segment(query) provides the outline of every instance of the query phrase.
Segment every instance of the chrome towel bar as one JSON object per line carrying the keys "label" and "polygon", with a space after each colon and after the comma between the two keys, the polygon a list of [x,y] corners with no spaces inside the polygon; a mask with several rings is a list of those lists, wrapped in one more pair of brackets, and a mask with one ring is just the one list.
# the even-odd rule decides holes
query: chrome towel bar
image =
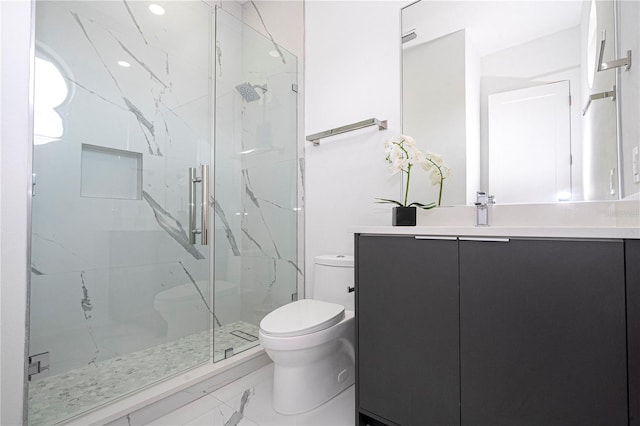
{"label": "chrome towel bar", "polygon": [[583,117],[587,112],[592,102],[592,101],[611,97],[614,102],[616,98],[616,86],[614,85],[611,91],[608,91],[592,94],[588,97],[588,101],[583,109],[582,113]]}
{"label": "chrome towel bar", "polygon": [[603,62],[605,46],[606,44],[606,30],[603,30],[598,59],[597,70],[599,72],[624,66],[626,71],[630,70],[632,62],[632,51],[627,49],[627,56],[623,58],[618,59],[608,62]]}
{"label": "chrome towel bar", "polygon": [[379,120],[375,118],[371,118],[366,120],[332,129],[307,136],[305,140],[312,142],[314,146],[318,146],[320,143],[320,139],[363,128],[371,126],[376,125],[378,126],[378,130],[383,130],[387,129],[387,120]]}

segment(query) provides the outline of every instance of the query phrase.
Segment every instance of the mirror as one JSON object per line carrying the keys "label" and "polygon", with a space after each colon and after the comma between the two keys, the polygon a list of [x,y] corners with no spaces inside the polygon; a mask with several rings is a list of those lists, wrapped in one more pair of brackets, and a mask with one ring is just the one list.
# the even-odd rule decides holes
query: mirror
{"label": "mirror", "polygon": [[[444,183],[443,205],[474,204],[477,191],[486,191],[495,196],[498,203],[529,203],[617,199],[638,196],[640,189],[638,163],[640,73],[638,65],[628,68],[624,63],[627,50],[639,52],[640,34],[637,23],[640,18],[640,2],[583,0],[566,1],[437,1],[421,0],[402,9],[403,133],[414,137],[421,149],[441,154],[454,173]],[[411,198],[429,203],[437,196],[426,175],[412,181]]]}

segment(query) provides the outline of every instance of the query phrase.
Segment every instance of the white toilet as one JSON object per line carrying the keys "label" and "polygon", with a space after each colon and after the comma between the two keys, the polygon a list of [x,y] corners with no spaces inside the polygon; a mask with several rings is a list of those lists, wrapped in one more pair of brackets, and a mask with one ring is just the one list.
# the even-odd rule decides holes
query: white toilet
{"label": "white toilet", "polygon": [[260,324],[259,338],[262,345],[274,363],[273,394],[272,406],[276,412],[287,415],[303,413],[322,405],[354,383],[354,299],[353,295],[354,283],[353,256],[339,255],[326,255],[315,258],[315,299],[305,299],[287,304],[266,315]]}

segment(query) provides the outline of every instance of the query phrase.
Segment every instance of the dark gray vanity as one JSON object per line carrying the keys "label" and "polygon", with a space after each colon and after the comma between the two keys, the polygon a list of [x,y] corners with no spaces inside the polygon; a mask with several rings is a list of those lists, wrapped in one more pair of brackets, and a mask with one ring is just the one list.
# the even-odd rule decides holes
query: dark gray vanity
{"label": "dark gray vanity", "polygon": [[410,235],[356,233],[356,396],[357,426],[400,425],[404,426],[449,425],[479,426],[518,425],[638,425],[640,420],[640,240],[617,238],[549,238],[513,236]]}

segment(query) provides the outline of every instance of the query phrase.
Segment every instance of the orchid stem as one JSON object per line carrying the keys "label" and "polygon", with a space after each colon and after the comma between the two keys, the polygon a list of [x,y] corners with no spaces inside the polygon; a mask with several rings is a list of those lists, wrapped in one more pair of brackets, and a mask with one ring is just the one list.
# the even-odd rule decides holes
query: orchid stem
{"label": "orchid stem", "polygon": [[411,164],[409,164],[408,167],[407,171],[407,175],[405,189],[404,205],[406,208],[408,200],[408,195],[410,178]]}

